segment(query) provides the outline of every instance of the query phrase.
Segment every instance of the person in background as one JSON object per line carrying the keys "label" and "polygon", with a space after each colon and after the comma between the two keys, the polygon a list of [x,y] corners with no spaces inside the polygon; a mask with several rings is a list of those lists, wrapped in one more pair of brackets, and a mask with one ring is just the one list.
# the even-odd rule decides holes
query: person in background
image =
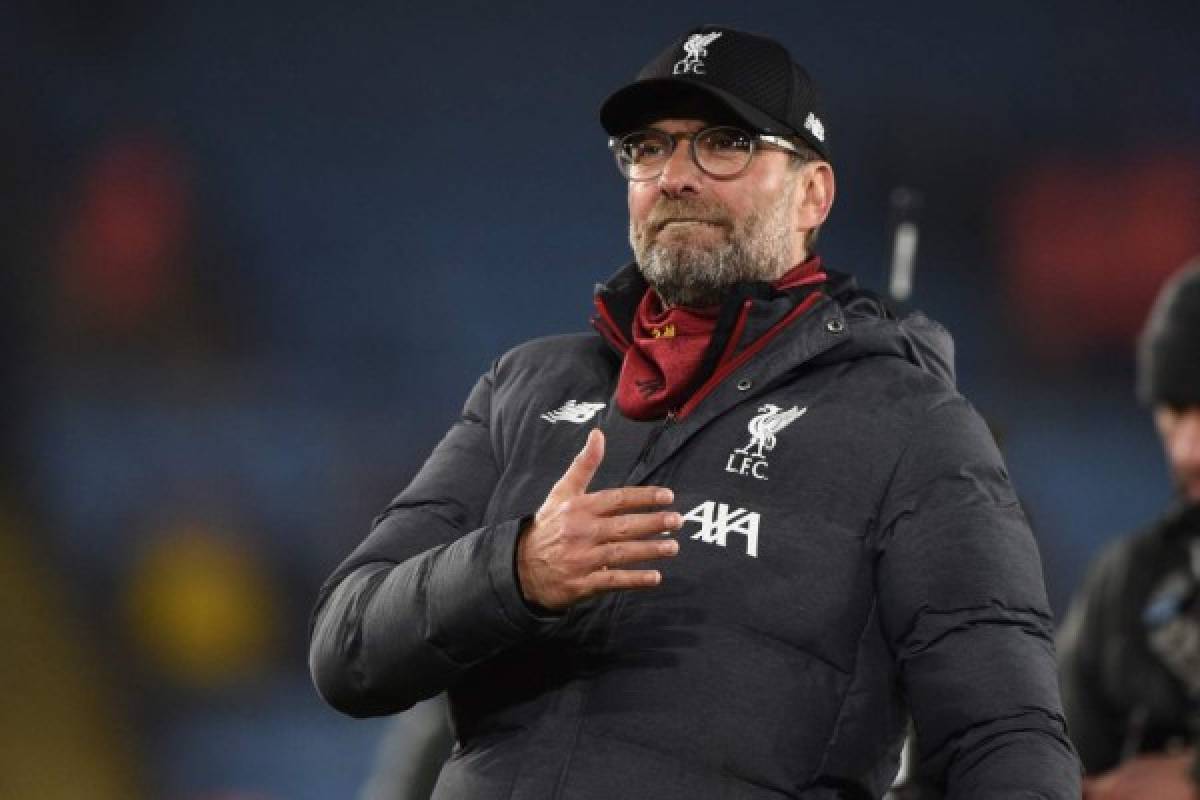
{"label": "person in background", "polygon": [[1092,565],[1067,614],[1059,636],[1061,684],[1070,733],[1086,770],[1085,795],[1089,800],[1125,798],[1176,800],[1200,798],[1196,743],[1200,732],[1200,262],[1198,258],[1175,275],[1161,290],[1141,334],[1138,351],[1138,396],[1151,410],[1177,492],[1177,501],[1159,520],[1109,546]]}
{"label": "person in background", "polygon": [[1052,625],[1036,546],[991,434],[954,385],[949,334],[920,314],[900,320],[815,253],[815,238],[835,199],[829,132],[811,77],[776,40],[719,26],[705,26],[682,35],[604,103],[599,116],[627,189],[632,262],[596,291],[596,333],[536,339],[502,356],[477,384],[462,413],[413,482],[378,519],[371,534],[325,583],[315,610],[309,661],[316,685],[329,704],[353,716],[391,714],[446,690],[457,744],[434,789],[438,800],[879,798],[894,780],[910,715],[918,732],[914,771],[953,798],[1078,798],[1079,768],[1065,731],[1057,685]]}

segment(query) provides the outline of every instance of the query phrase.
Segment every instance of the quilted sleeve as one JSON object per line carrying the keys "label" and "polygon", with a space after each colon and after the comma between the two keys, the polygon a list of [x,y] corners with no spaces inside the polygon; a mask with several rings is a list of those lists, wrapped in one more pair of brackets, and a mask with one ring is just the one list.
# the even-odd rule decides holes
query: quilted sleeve
{"label": "quilted sleeve", "polygon": [[321,696],[334,707],[356,717],[398,712],[453,685],[462,672],[551,625],[554,620],[535,616],[522,599],[514,568],[514,551],[523,520],[516,519],[479,527],[499,474],[490,429],[494,370],[479,380],[463,411],[411,483],[376,521],[370,534],[323,585],[313,614],[309,654],[310,671]]}
{"label": "quilted sleeve", "polygon": [[941,787],[950,798],[1079,798],[1081,770],[1066,733],[1058,687],[1052,624],[1036,545],[989,431],[967,402],[955,394],[938,402],[916,426],[895,471],[880,519],[883,533],[877,578],[884,629],[894,652],[915,725],[917,746],[916,775]]}

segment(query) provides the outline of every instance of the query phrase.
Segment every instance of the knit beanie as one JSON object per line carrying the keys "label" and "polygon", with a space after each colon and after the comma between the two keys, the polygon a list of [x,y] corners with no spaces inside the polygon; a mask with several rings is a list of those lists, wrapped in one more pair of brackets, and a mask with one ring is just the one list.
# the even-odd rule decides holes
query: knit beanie
{"label": "knit beanie", "polygon": [[1139,339],[1137,358],[1137,389],[1139,401],[1149,406],[1165,404],[1180,407],[1200,405],[1200,256],[1187,264],[1166,283],[1158,295]]}

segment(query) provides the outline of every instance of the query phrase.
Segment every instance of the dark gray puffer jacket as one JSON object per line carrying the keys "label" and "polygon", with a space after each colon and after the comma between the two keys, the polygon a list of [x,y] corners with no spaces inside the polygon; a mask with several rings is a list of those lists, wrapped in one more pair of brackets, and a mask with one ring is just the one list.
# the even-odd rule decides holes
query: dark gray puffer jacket
{"label": "dark gray puffer jacket", "polygon": [[[598,291],[599,334],[561,336],[532,341],[506,354],[479,381],[455,424],[417,475],[323,587],[314,617],[310,664],[319,691],[332,706],[357,717],[392,713],[448,689],[457,745],[441,776],[434,798],[538,800],[881,797],[893,778],[909,713],[919,736],[916,772],[957,798],[1078,798],[1078,764],[1066,737],[1056,682],[1052,629],[1037,550],[986,425],[953,387],[949,336],[922,316],[896,321],[845,277],[833,275],[798,320],[788,321],[807,290],[780,294],[758,283],[735,299],[751,305],[738,354],[678,415],[655,421],[628,420],[614,405],[623,335],[646,284],[628,267]],[[679,556],[661,563],[664,583],[650,591],[613,593],[578,604],[562,617],[540,618],[524,603],[513,570],[517,533],[598,424],[607,435],[606,457],[590,489],[637,484],[668,485],[685,520]]]}

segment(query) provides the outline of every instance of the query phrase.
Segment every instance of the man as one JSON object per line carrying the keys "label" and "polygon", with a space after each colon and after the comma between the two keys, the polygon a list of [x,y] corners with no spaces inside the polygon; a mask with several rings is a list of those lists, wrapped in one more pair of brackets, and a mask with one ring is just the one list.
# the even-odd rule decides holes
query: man
{"label": "man", "polygon": [[447,689],[457,744],[438,781],[436,798],[865,798],[882,796],[895,776],[910,711],[920,738],[917,772],[959,798],[1078,796],[1078,769],[1061,720],[1049,615],[1035,546],[987,429],[952,385],[949,336],[922,316],[898,322],[847,277],[828,270],[810,248],[835,196],[825,125],[809,75],[774,40],[709,25],[681,37],[603,104],[600,116],[628,189],[630,243],[637,259],[597,290],[595,333],[534,340],[503,356],[477,384],[462,414],[421,471],[324,587],[315,616],[310,662],[319,691],[334,706],[353,715],[389,714]]}
{"label": "man", "polygon": [[1200,495],[1200,264],[1199,260],[1169,281],[1160,293],[1140,339],[1138,357],[1138,390],[1141,401],[1153,408],[1153,416],[1178,493],[1177,505],[1147,528],[1110,546],[1091,568],[1060,632],[1062,689],[1070,731],[1088,774],[1086,797],[1098,800],[1117,798],[1199,798],[1195,746],[1200,732]]}

